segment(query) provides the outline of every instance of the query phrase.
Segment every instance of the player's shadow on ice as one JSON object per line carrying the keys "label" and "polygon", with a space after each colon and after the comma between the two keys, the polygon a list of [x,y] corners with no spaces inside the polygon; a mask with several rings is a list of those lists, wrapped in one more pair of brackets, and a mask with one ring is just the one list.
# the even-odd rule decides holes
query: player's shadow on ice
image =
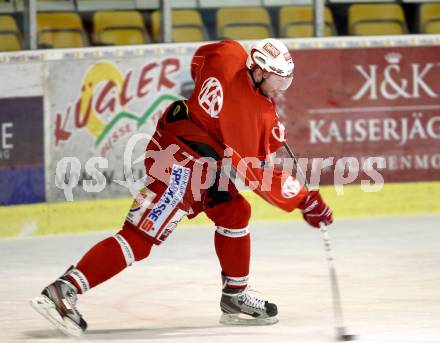
{"label": "player's shadow on ice", "polygon": [[[108,340],[147,339],[171,339],[173,338],[177,340],[185,338],[197,337],[224,336],[233,336],[248,335],[248,333],[230,332],[220,330],[225,326],[219,325],[214,325],[212,326],[177,327],[165,328],[138,328],[116,329],[88,330],[81,338],[95,340]],[[64,337],[68,340],[70,339],[55,329],[51,330],[36,330],[23,332],[24,335],[33,339],[47,339],[60,338]],[[196,331],[201,330],[208,330],[211,329],[220,329],[219,331],[214,332]],[[267,333],[260,332],[261,336]]]}

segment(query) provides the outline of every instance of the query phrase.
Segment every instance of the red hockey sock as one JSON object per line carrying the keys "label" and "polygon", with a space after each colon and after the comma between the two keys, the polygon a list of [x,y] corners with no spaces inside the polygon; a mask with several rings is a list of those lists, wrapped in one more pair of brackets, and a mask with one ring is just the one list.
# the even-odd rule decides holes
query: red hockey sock
{"label": "red hockey sock", "polygon": [[94,287],[116,275],[135,261],[138,261],[147,257],[151,251],[152,243],[139,233],[129,228],[125,228],[113,236],[105,239],[94,246],[84,255],[77,265],[67,276],[77,289],[79,293],[83,293],[89,289]]}
{"label": "red hockey sock", "polygon": [[215,236],[215,245],[217,256],[218,256],[224,278],[225,286],[232,288],[242,288],[247,287],[250,262],[250,235],[247,228],[241,229],[227,229],[222,227],[218,227]]}

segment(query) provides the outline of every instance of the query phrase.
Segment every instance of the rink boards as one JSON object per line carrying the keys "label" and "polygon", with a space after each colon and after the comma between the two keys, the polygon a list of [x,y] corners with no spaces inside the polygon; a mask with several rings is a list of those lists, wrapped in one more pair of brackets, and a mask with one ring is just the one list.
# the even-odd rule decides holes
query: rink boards
{"label": "rink boards", "polygon": [[[15,237],[20,236],[83,232],[107,230],[119,230],[132,202],[132,198],[116,198],[118,199],[87,200],[68,202],[51,203],[0,207],[0,237]],[[364,193],[358,185],[344,186],[344,195],[337,195],[333,187],[329,186],[322,186],[323,196],[333,209],[335,221],[356,217],[364,217],[407,216],[430,213],[440,213],[440,182],[422,182],[418,183],[387,183],[379,193]],[[248,199],[252,206],[252,220],[272,222],[280,221],[299,220],[301,217],[299,212],[287,213],[271,206],[250,192],[243,192],[244,196]],[[179,226],[202,224],[206,225],[211,223],[205,215],[201,214],[193,220],[184,220]]]}

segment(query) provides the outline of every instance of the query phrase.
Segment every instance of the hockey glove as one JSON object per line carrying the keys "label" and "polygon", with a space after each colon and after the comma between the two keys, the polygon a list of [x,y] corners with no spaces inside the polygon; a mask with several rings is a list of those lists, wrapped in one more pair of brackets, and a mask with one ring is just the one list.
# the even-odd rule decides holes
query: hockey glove
{"label": "hockey glove", "polygon": [[319,228],[321,222],[326,225],[330,225],[333,221],[331,209],[325,204],[320,195],[318,191],[310,191],[305,198],[305,200],[299,205],[299,209],[300,209],[303,215],[304,220],[313,227]]}

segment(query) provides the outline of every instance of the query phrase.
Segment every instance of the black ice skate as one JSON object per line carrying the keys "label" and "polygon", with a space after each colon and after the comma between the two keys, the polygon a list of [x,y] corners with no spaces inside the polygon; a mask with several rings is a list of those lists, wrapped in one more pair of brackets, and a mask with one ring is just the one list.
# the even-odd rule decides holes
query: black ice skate
{"label": "black ice skate", "polygon": [[57,328],[66,335],[71,337],[78,338],[87,329],[87,324],[76,308],[77,294],[75,287],[67,280],[64,273],[64,275],[42,290],[42,294],[31,301],[31,306]]}
{"label": "black ice skate", "polygon": [[220,305],[222,311],[222,315],[219,322],[226,325],[271,325],[278,322],[277,313],[278,313],[276,305],[267,301],[259,299],[251,295],[249,288],[241,289],[237,289],[225,287],[223,290]]}

